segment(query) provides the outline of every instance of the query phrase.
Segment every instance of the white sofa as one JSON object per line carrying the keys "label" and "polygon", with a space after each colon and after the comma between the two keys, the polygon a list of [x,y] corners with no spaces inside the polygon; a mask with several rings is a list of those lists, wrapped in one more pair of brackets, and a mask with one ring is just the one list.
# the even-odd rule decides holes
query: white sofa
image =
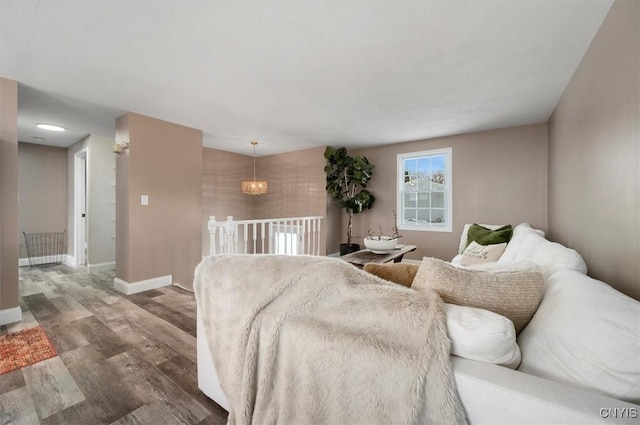
{"label": "white sofa", "polygon": [[[640,391],[640,303],[587,276],[585,263],[577,252],[546,240],[541,232],[524,223],[514,228],[514,235],[496,266],[499,267],[522,261],[532,261],[540,266],[545,277],[545,293],[539,308],[529,324],[517,338],[523,358],[518,370],[452,356],[452,362],[459,394],[471,424],[543,424],[640,423],[640,407],[638,403]],[[227,400],[220,386],[200,319],[198,314],[198,386],[207,395],[228,411]],[[451,263],[460,262],[457,256]]]}

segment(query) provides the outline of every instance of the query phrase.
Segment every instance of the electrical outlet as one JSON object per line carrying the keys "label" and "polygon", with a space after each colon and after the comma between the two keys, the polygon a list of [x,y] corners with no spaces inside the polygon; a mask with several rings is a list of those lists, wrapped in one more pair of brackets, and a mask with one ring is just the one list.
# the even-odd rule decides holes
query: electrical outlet
{"label": "electrical outlet", "polygon": [[149,205],[149,199],[148,195],[141,195],[141,205]]}

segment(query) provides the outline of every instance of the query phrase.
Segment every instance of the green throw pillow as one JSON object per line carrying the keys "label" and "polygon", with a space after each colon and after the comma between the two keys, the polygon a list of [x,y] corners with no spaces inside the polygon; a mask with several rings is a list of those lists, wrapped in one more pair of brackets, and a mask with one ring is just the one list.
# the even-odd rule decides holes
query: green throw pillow
{"label": "green throw pillow", "polygon": [[472,224],[469,228],[467,235],[466,247],[473,241],[474,241],[481,245],[490,245],[504,243],[508,243],[513,235],[513,230],[511,225],[506,225],[495,230],[492,230],[476,224]]}

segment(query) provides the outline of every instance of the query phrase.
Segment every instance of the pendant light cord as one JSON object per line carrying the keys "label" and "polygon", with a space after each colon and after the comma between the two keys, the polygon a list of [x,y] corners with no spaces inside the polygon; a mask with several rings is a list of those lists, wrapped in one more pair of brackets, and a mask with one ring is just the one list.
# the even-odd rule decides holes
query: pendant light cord
{"label": "pendant light cord", "polygon": [[255,155],[257,142],[256,141],[252,141],[253,149],[253,179],[254,183],[256,180],[256,171],[255,173],[256,165],[256,159]]}

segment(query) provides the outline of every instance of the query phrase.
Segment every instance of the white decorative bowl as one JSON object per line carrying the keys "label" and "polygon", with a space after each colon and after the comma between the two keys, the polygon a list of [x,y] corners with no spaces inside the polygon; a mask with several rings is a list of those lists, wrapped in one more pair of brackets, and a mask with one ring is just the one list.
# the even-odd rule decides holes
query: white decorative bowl
{"label": "white decorative bowl", "polygon": [[379,240],[377,237],[373,239],[369,237],[364,238],[364,243],[365,247],[369,249],[373,252],[377,254],[383,254],[387,253],[395,248],[397,244],[397,238],[391,239],[383,236]]}

